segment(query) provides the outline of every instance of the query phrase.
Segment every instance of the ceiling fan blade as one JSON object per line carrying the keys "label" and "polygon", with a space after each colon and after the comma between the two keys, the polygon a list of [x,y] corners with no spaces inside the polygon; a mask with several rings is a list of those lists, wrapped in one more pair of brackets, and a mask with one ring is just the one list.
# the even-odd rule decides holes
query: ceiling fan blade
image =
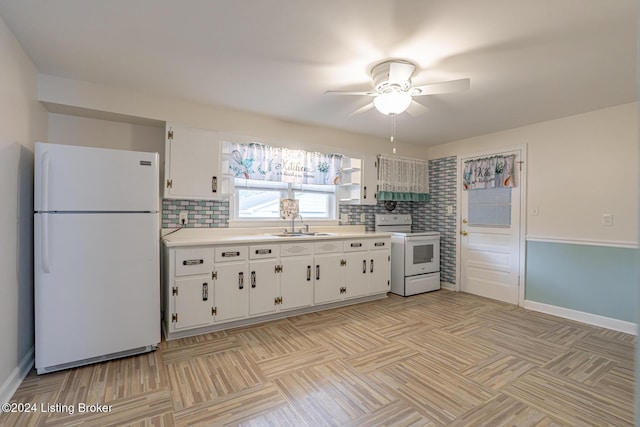
{"label": "ceiling fan blade", "polygon": [[349,116],[352,116],[369,110],[373,108],[374,106],[373,102],[371,102],[361,107],[349,114]]}
{"label": "ceiling fan blade", "polygon": [[355,91],[335,91],[329,90],[324,92],[324,94],[333,95],[350,95],[371,96],[375,96],[379,94],[375,92]]}
{"label": "ceiling fan blade", "polygon": [[409,91],[412,96],[430,95],[468,91],[470,87],[470,78],[466,78],[462,79],[436,83],[413,87]]}
{"label": "ceiling fan blade", "polygon": [[418,102],[414,100],[413,99],[406,111],[410,116],[415,117],[419,116],[427,112],[429,109],[425,106]]}
{"label": "ceiling fan blade", "polygon": [[396,84],[401,85],[406,82],[409,81],[415,70],[415,65],[410,63],[402,62],[391,62],[389,69],[389,75],[388,79],[390,84]]}

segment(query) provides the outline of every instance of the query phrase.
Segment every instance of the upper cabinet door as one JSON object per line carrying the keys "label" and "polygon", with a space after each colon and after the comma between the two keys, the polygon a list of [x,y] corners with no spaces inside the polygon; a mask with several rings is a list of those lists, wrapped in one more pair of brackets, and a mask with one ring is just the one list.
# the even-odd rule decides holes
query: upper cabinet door
{"label": "upper cabinet door", "polygon": [[219,133],[214,131],[194,128],[174,123],[166,123],[166,157],[165,170],[164,197],[171,199],[197,199],[212,200],[221,198],[222,178],[220,171],[221,153]]}
{"label": "upper cabinet door", "polygon": [[345,161],[343,172],[342,182],[339,188],[340,201],[342,204],[361,205],[375,205],[377,202],[377,156],[364,156],[362,159],[358,158],[350,158]]}
{"label": "upper cabinet door", "polygon": [[377,180],[378,176],[377,161],[377,156],[364,155],[366,156],[362,160],[362,192],[360,204],[367,205],[377,205]]}

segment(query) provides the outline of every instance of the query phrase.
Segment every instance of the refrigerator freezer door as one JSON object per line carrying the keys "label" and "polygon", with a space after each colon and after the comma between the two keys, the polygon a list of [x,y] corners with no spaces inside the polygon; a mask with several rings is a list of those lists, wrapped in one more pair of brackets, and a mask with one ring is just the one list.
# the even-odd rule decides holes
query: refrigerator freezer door
{"label": "refrigerator freezer door", "polygon": [[130,350],[145,346],[156,346],[160,341],[159,242],[158,236],[159,218],[157,213],[97,214],[36,214],[34,219],[35,231],[34,271],[35,275],[35,337],[36,369],[41,373],[54,366]]}
{"label": "refrigerator freezer door", "polygon": [[40,143],[35,143],[34,208],[36,212],[50,212],[55,211],[78,212],[96,211],[113,212],[133,212],[140,211],[157,212],[159,208],[159,182],[158,153],[151,153]]}

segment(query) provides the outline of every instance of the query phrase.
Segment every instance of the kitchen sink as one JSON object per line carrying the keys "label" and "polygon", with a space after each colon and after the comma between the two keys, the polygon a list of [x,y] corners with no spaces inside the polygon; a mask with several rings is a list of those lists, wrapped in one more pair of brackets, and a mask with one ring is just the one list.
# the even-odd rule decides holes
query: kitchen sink
{"label": "kitchen sink", "polygon": [[278,233],[268,234],[275,237],[305,237],[326,236],[331,236],[335,235],[334,233],[316,232],[296,232],[292,233]]}

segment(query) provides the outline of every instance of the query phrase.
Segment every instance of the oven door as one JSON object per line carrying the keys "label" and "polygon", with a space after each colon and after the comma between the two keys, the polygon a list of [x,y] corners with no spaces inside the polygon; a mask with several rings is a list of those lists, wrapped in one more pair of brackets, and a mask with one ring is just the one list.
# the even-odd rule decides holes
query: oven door
{"label": "oven door", "polygon": [[439,236],[417,236],[415,237],[407,237],[405,241],[405,276],[412,276],[420,274],[435,272],[439,271],[440,261],[440,253]]}

